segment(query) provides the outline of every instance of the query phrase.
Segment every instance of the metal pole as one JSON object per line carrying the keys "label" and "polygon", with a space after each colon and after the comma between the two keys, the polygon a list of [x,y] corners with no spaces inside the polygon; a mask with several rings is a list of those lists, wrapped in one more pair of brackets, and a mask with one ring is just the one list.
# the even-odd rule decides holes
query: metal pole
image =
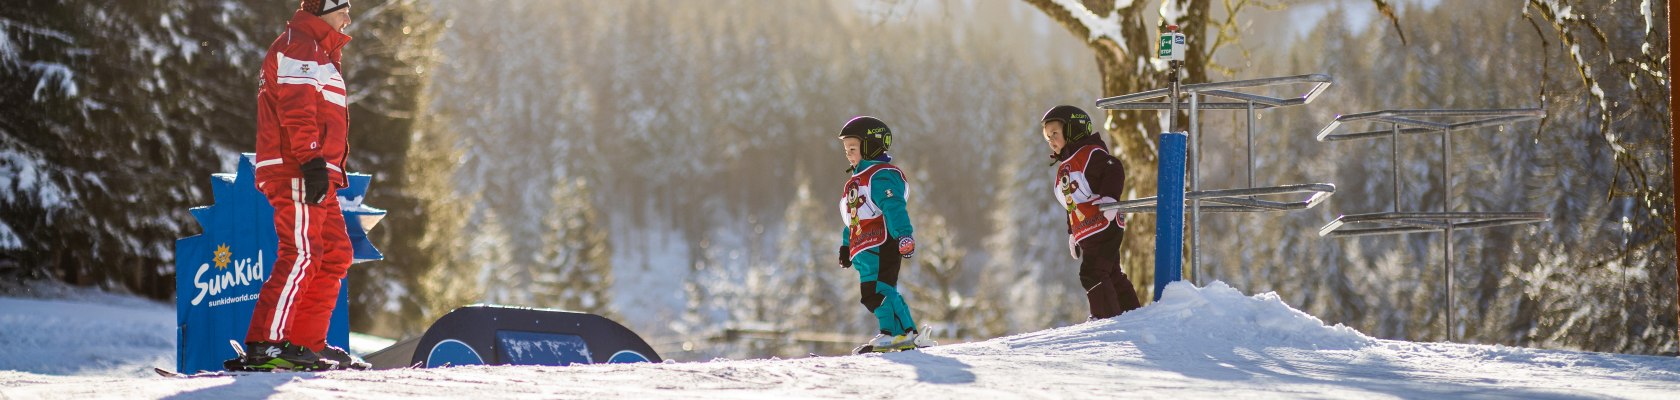
{"label": "metal pole", "polygon": [[[1446,272],[1445,278],[1446,310],[1446,332],[1445,336],[1447,341],[1453,341],[1455,337],[1453,291],[1453,274],[1452,223],[1449,219],[1447,228],[1443,230],[1444,236],[1444,260]],[[1442,188],[1443,212],[1451,212],[1450,200],[1451,154],[1451,128],[1443,129],[1442,144],[1443,179]]]}
{"label": "metal pole", "polygon": [[1248,161],[1248,187],[1252,188],[1255,187],[1254,178],[1254,153],[1253,144],[1254,128],[1255,110],[1253,101],[1246,102],[1247,107]]}
{"label": "metal pole", "polygon": [[1171,89],[1169,96],[1169,104],[1168,125],[1167,132],[1177,132],[1176,120],[1180,95],[1179,92],[1179,84],[1176,79],[1171,79],[1169,85]]}
{"label": "metal pole", "polygon": [[1452,256],[1453,250],[1453,228],[1449,222],[1448,227],[1444,231],[1445,247],[1446,283],[1446,335],[1447,341],[1454,341],[1454,322],[1453,291],[1453,260]]}
{"label": "metal pole", "polygon": [[[1199,93],[1190,91],[1189,127],[1193,150],[1191,154],[1191,193],[1200,190],[1199,182],[1201,153],[1200,132],[1198,122],[1198,115]],[[1192,205],[1191,222],[1191,239],[1190,262],[1191,268],[1189,280],[1192,284],[1199,284],[1199,239],[1200,199],[1194,199],[1190,201]]]}
{"label": "metal pole", "polygon": [[[1453,242],[1452,238],[1453,234],[1452,221],[1448,220],[1447,227],[1444,232],[1445,243],[1446,285],[1447,313],[1447,340],[1452,341],[1455,337],[1453,291]],[[1445,128],[1443,132],[1443,162],[1445,166],[1443,176],[1443,212],[1451,212],[1450,193],[1452,172],[1451,167],[1451,128]]]}
{"label": "metal pole", "polygon": [[1443,212],[1451,212],[1450,199],[1450,180],[1452,175],[1451,152],[1451,140],[1450,138],[1451,128],[1447,128],[1443,130],[1443,162],[1444,166],[1442,188]]}
{"label": "metal pole", "polygon": [[[1169,72],[1168,76],[1169,86],[1169,104],[1168,127],[1167,132],[1177,132],[1176,120],[1178,111],[1178,106],[1181,98],[1180,77],[1179,69],[1182,61],[1172,60],[1168,62],[1169,66]],[[1169,30],[1173,28],[1170,25]]]}
{"label": "metal pole", "polygon": [[1400,184],[1399,175],[1398,152],[1400,128],[1398,123],[1393,124],[1391,147],[1391,158],[1393,193],[1393,212],[1399,212],[1398,205],[1400,204],[1399,191]]}

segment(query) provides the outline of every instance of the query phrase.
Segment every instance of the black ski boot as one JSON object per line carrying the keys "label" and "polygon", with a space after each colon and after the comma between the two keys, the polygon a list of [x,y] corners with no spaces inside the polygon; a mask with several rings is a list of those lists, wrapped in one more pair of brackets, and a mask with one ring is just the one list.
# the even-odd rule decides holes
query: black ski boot
{"label": "black ski boot", "polygon": [[248,342],[246,347],[247,353],[240,362],[238,370],[267,372],[282,371],[319,371],[333,369],[339,365],[334,361],[324,358],[313,350],[287,342],[274,343],[270,342]]}
{"label": "black ski boot", "polygon": [[371,369],[371,364],[339,347],[328,345],[319,353],[322,358],[333,361],[337,363],[337,369],[366,370]]}

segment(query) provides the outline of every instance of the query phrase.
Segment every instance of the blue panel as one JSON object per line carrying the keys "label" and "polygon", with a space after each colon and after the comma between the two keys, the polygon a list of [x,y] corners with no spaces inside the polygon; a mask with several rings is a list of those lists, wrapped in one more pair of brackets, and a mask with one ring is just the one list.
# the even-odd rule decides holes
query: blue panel
{"label": "blue panel", "polygon": [[1182,262],[1184,211],[1184,186],[1187,134],[1180,132],[1160,134],[1160,156],[1158,168],[1158,199],[1156,207],[1157,217],[1155,258],[1154,300],[1158,302],[1167,284],[1182,279]]}
{"label": "blue panel", "polygon": [[459,341],[479,350],[489,365],[562,365],[582,363],[625,362],[661,362],[659,355],[634,332],[612,320],[593,314],[567,311],[488,305],[472,305],[458,308],[439,318],[419,339],[413,352],[400,354],[388,353],[369,359],[376,367],[399,368],[425,362],[428,350],[445,340]]}
{"label": "blue panel", "polygon": [[593,363],[587,344],[582,338],[577,335],[499,330],[496,334],[497,341],[496,346],[499,351],[499,364],[522,365],[540,365],[561,366],[573,364],[589,364]]}
{"label": "blue panel", "polygon": [[[273,223],[274,209],[255,186],[253,155],[248,153],[242,157],[236,174],[216,174],[211,180],[215,203],[209,206],[192,208],[191,212],[203,228],[204,234],[178,239],[175,250],[177,285],[177,369],[186,372],[222,369],[222,361],[236,356],[227,344],[229,340],[243,342],[261,286],[269,276],[277,253],[278,242]],[[328,344],[348,348],[348,282],[342,285],[337,306],[332,314],[327,338]],[[352,178],[354,193],[365,192],[368,180]],[[353,246],[370,248],[364,235],[352,235]],[[373,212],[383,214],[383,210],[367,209]],[[364,259],[359,251],[356,258]]]}
{"label": "blue panel", "polygon": [[626,363],[647,362],[651,362],[648,358],[641,354],[630,350],[623,350],[612,355],[607,361],[607,363]]}
{"label": "blue panel", "polygon": [[426,367],[433,368],[447,366],[480,365],[486,364],[477,351],[465,343],[455,340],[443,340],[433,347],[426,358]]}

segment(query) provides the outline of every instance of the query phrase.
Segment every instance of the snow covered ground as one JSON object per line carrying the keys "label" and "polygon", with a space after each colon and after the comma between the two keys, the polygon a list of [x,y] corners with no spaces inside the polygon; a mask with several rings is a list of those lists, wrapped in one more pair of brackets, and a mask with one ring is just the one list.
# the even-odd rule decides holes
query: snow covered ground
{"label": "snow covered ground", "polygon": [[274,374],[184,379],[150,376],[150,365],[173,366],[173,315],[166,305],[131,302],[118,304],[0,298],[0,399],[157,398],[257,398],[275,396],[317,398],[846,398],[980,399],[985,398],[1551,398],[1674,398],[1680,394],[1680,359],[1487,346],[1377,340],[1342,326],[1326,326],[1316,318],[1293,309],[1271,294],[1247,296],[1219,282],[1200,289],[1181,283],[1170,286],[1163,301],[1117,318],[978,342],[881,355],[547,367],[463,367],[436,369]]}
{"label": "snow covered ground", "polygon": [[109,296],[99,297],[79,296],[74,298],[40,299],[0,298],[0,370],[12,370],[51,375],[114,376],[141,377],[154,366],[175,365],[176,315],[172,305],[127,297]]}

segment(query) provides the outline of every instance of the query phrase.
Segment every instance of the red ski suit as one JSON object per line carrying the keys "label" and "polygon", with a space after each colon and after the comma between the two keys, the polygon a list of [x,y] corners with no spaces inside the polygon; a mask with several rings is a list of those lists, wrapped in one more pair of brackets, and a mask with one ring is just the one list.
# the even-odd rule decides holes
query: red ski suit
{"label": "red ski suit", "polygon": [[341,48],[351,39],[311,13],[299,10],[271,46],[262,65],[258,102],[256,182],[275,210],[274,223],[280,246],[269,277],[262,287],[246,338],[247,342],[288,342],[321,351],[343,278],[352,260],[352,251],[337,197],[329,194],[320,204],[306,204],[304,192],[304,180],[300,166],[311,159],[322,158],[328,170],[330,194],[345,186],[343,166],[348,150],[347,93],[340,66]]}

